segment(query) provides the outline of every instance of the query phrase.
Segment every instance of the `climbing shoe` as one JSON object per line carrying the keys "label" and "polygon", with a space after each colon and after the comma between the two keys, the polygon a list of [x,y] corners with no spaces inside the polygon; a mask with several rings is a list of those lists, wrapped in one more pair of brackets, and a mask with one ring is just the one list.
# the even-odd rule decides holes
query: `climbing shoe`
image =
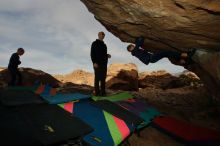
{"label": "climbing shoe", "polygon": [[144,37],[143,36],[139,36],[141,37],[137,37],[135,40],[135,44],[137,48],[138,46],[138,48],[143,46],[144,41]]}

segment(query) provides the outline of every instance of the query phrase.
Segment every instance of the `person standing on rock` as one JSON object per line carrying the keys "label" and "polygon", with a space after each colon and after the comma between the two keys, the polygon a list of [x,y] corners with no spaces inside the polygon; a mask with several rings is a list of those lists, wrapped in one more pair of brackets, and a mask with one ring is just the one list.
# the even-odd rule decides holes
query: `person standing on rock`
{"label": "person standing on rock", "polygon": [[11,76],[11,80],[8,85],[11,86],[15,86],[16,84],[16,79],[18,75],[18,80],[17,85],[21,85],[22,83],[22,76],[19,70],[18,69],[18,65],[20,65],[21,64],[20,57],[21,56],[25,53],[25,50],[22,48],[18,48],[16,53],[13,53],[10,58],[8,66],[8,70],[9,70]]}
{"label": "person standing on rock", "polygon": [[94,82],[94,89],[95,87],[94,94],[96,96],[105,96],[106,94],[105,87],[105,83],[107,72],[107,68],[108,58],[111,58],[111,55],[109,54],[107,54],[107,47],[103,40],[104,40],[105,36],[105,33],[103,32],[99,32],[98,35],[98,39],[97,39],[92,43],[91,50],[91,58],[93,65],[95,77]]}
{"label": "person standing on rock", "polygon": [[150,63],[155,63],[161,59],[163,58],[167,58],[171,60],[174,60],[179,63],[176,63],[181,65],[186,66],[194,62],[191,59],[192,55],[194,54],[196,50],[194,49],[193,49],[186,53],[181,53],[173,51],[160,51],[156,53],[151,53],[146,50],[140,47],[142,46],[144,42],[144,38],[142,37],[137,37],[135,41],[135,45],[133,44],[129,44],[127,47],[127,49],[132,55],[136,57],[142,62],[147,65]]}

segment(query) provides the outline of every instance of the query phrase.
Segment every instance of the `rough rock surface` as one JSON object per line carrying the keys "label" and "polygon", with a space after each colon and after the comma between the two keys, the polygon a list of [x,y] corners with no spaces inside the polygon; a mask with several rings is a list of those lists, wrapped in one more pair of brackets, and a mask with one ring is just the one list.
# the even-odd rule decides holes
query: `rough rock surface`
{"label": "rough rock surface", "polygon": [[7,68],[1,67],[0,66],[0,71],[5,70]]}
{"label": "rough rock surface", "polygon": [[93,86],[94,78],[94,74],[89,72],[87,72],[83,70],[76,70],[72,72],[72,73],[64,75],[54,75],[54,77],[64,83],[69,82],[76,84],[83,84],[91,86]]}
{"label": "rough rock surface", "polygon": [[163,89],[168,89],[184,87],[191,86],[203,86],[203,84],[199,78],[193,72],[185,71],[178,76],[171,75],[171,74],[163,70],[158,71],[148,72],[143,72],[139,74],[139,77],[138,82],[139,88],[147,88],[147,87]]}
{"label": "rough rock surface", "polygon": [[[137,66],[134,64],[110,64],[108,68],[106,82],[106,88],[111,89],[121,90],[132,91],[138,90],[138,77]],[[92,73],[81,70],[76,70],[69,74],[65,75],[54,75],[54,77],[64,83],[71,82],[69,83],[93,86],[94,84],[94,74]]]}
{"label": "rough rock surface", "polygon": [[162,88],[166,86],[171,82],[178,80],[178,77],[173,76],[167,72],[162,70],[161,71],[151,72],[143,72],[139,74],[139,80],[138,85],[139,83],[139,88],[144,88],[148,87],[157,88]]}
{"label": "rough rock surface", "polygon": [[106,80],[106,84],[107,88],[112,89],[118,90],[122,90],[133,91],[138,90],[138,75],[137,66],[134,64],[112,64],[108,67],[108,71]]}
{"label": "rough rock surface", "polygon": [[[153,52],[160,50],[169,50],[188,51],[189,48],[198,48],[210,51],[202,57],[197,57],[195,66],[189,68],[198,75],[202,79],[213,96],[220,99],[220,81],[219,77],[220,55],[220,32],[220,0],[117,0],[113,1],[105,0],[81,0],[87,7],[89,11],[93,13],[96,19],[102,23],[108,30],[125,42],[134,42],[134,38],[141,35],[146,37],[144,47]],[[213,59],[213,55],[216,60],[209,62]]]}
{"label": "rough rock surface", "polygon": [[[60,85],[60,81],[59,81],[49,74],[44,72],[40,70],[37,70],[29,68],[19,68],[19,69],[21,72],[23,79],[23,84],[26,85],[32,85],[36,82],[38,82],[44,84],[51,84],[53,86],[58,86]],[[6,69],[4,69],[0,71],[0,86],[3,87],[7,86],[7,85],[10,80],[10,75],[8,70]]]}

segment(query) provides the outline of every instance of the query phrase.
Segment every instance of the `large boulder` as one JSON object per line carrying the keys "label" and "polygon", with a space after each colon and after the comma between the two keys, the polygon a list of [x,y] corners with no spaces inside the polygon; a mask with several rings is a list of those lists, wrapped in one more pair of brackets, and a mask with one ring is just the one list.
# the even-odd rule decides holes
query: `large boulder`
{"label": "large boulder", "polygon": [[[106,82],[106,88],[108,89],[123,90],[127,90],[131,91],[134,90],[138,90],[138,77],[137,66],[134,64],[112,64],[108,66]],[[82,70],[76,70],[71,73],[64,75],[54,75],[55,78],[64,83],[67,83],[68,85],[72,83],[73,84],[83,85],[94,86],[94,73],[92,73]]]}
{"label": "large boulder", "polygon": [[7,68],[1,67],[0,68],[0,73],[3,69],[4,70]]}
{"label": "large boulder", "polygon": [[[81,0],[87,7],[89,11],[93,13],[96,19],[102,23],[108,30],[125,42],[134,42],[134,38],[141,35],[146,37],[144,47],[153,52],[160,50],[173,50],[186,52],[190,48],[197,48],[206,50],[208,52],[202,56],[194,58],[195,65],[188,68],[190,70],[196,73],[206,85],[213,97],[220,99],[220,74],[219,70],[220,62],[220,32],[220,10],[220,0],[152,0],[154,1],[146,0],[117,0],[113,1],[105,0]],[[217,58],[214,61],[213,58]]]}
{"label": "large boulder", "polygon": [[163,70],[160,71],[146,72],[144,72],[140,73],[139,76],[139,88],[145,88],[149,87],[154,88],[163,88],[165,86],[169,83],[173,81],[178,79],[177,77],[173,76],[169,73]]}
{"label": "large boulder", "polygon": [[106,84],[107,88],[111,89],[120,90],[124,90],[133,91],[138,90],[138,75],[137,66],[134,64],[111,64],[108,68],[107,78],[106,81],[107,82]]}
{"label": "large boulder", "polygon": [[71,73],[64,75],[54,75],[55,78],[64,83],[70,82],[71,83],[82,85],[86,85],[93,86],[94,82],[94,74],[83,70],[76,70]]}
{"label": "large boulder", "polygon": [[[23,84],[26,85],[32,85],[36,83],[37,82],[44,84],[49,84],[55,87],[59,86],[60,85],[60,81],[59,81],[49,74],[44,72],[43,71],[29,68],[19,68],[20,71],[22,75],[23,79]],[[8,82],[9,82],[11,77],[10,78],[10,73],[7,69],[3,69],[5,70],[0,71],[0,86],[7,86]]]}
{"label": "large boulder", "polygon": [[143,72],[139,74],[139,88],[158,88],[165,89],[180,88],[189,86],[194,87],[204,86],[203,85],[201,81],[196,74],[192,73],[194,72],[185,71],[178,75],[179,76],[175,75],[175,76],[163,70],[159,70],[161,71],[145,72]]}

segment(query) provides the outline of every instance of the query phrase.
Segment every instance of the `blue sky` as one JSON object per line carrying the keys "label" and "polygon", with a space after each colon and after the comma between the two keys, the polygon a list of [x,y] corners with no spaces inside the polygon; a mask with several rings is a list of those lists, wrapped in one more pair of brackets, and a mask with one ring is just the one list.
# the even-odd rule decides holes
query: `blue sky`
{"label": "blue sky", "polygon": [[99,22],[95,20],[93,14],[89,13],[86,7],[78,0],[45,0],[47,1],[39,0],[0,0],[0,67],[6,67],[11,54],[19,47],[23,47],[26,51],[24,55],[21,58],[22,63],[21,67],[29,67],[42,70],[52,74],[61,74],[70,72],[77,69],[83,69],[89,71],[93,71],[90,55],[90,48],[91,44],[97,37],[97,33],[103,30],[106,34],[105,42],[108,47],[108,52],[113,57],[109,60],[109,64],[114,63],[135,63],[138,67],[139,71],[151,71],[164,69],[172,73],[180,72],[184,70],[182,67],[174,66],[166,59],[164,59],[155,64],[151,64],[147,66],[143,64],[137,59],[129,54],[126,50],[127,43],[124,43],[107,31]]}

